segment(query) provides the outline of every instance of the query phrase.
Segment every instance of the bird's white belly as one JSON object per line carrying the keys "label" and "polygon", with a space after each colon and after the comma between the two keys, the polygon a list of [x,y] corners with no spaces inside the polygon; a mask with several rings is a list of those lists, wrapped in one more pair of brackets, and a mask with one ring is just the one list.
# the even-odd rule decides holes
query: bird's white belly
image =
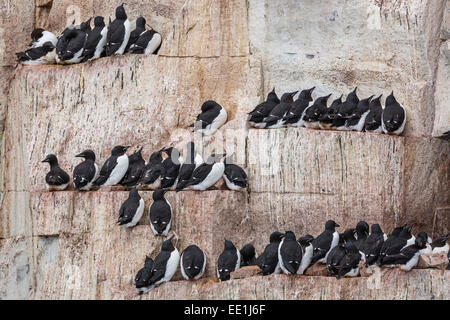
{"label": "bird's white belly", "polygon": [[139,207],[138,207],[134,216],[131,222],[125,224],[125,227],[134,227],[140,220],[143,214],[144,210],[144,200],[141,198],[139,202]]}
{"label": "bird's white belly", "polygon": [[211,171],[205,179],[200,183],[192,186],[192,190],[205,190],[213,186],[223,175],[225,167],[223,163],[215,163],[213,166]]}
{"label": "bird's white belly", "polygon": [[105,49],[106,44],[107,40],[107,27],[104,27],[101,33],[102,37],[98,44],[97,43],[96,49],[94,53],[94,55],[89,61],[91,60],[100,58],[100,57],[102,53]]}
{"label": "bird's white belly", "polygon": [[433,254],[437,254],[442,253],[448,254],[449,250],[449,245],[447,242],[446,245],[442,247],[435,247],[432,251]]}
{"label": "bird's white belly", "polygon": [[154,53],[161,43],[161,41],[162,39],[160,34],[159,33],[155,33],[150,41],[147,46],[144,52],[146,54],[150,54]]}
{"label": "bird's white belly", "polygon": [[124,23],[125,31],[124,38],[122,43],[118,50],[114,53],[117,54],[123,54],[128,43],[130,37],[131,29],[130,21],[127,19]]}
{"label": "bird's white belly", "polygon": [[179,264],[180,256],[178,250],[175,248],[171,253],[170,257],[167,262],[166,267],[166,269],[164,277],[155,283],[155,285],[158,285],[164,282],[169,282],[175,273]]}
{"label": "bird's white belly", "polygon": [[105,186],[110,186],[118,184],[122,179],[126,173],[128,168],[129,162],[128,156],[125,154],[123,155],[118,157],[117,159],[117,163],[104,185]]}
{"label": "bird's white belly", "polygon": [[297,272],[297,274],[303,274],[306,269],[310,264],[313,256],[313,244],[312,246],[311,244],[306,247],[305,252],[302,258],[300,266]]}

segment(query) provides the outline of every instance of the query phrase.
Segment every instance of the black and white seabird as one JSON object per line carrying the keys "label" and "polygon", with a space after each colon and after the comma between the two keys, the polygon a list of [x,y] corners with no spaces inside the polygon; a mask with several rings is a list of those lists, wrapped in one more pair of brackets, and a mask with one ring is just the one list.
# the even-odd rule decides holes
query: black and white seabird
{"label": "black and white seabird", "polygon": [[49,31],[47,31],[41,28],[35,28],[31,34],[31,36],[32,42],[30,48],[35,48],[43,46],[44,43],[49,42],[51,42],[56,48],[56,46],[58,39],[55,34]]}
{"label": "black and white seabird", "polygon": [[222,253],[219,255],[217,263],[217,276],[220,281],[225,281],[230,279],[230,273],[240,268],[241,260],[241,254],[230,240],[225,239],[224,249]]}
{"label": "black and white seabird", "polygon": [[145,161],[142,157],[142,146],[140,149],[129,156],[129,165],[127,171],[125,175],[121,181],[120,184],[124,186],[135,186],[138,182],[141,176],[143,170],[145,166]]}
{"label": "black and white seabird", "polygon": [[299,269],[298,268],[297,274],[304,274],[304,273],[310,265],[313,257],[314,249],[312,243],[313,239],[315,238],[311,235],[308,234],[304,236],[299,238],[298,241],[302,248],[302,258]]}
{"label": "black and white seabird", "polygon": [[152,276],[152,272],[154,261],[150,257],[146,256],[144,267],[137,272],[135,279],[135,288],[138,293],[141,294],[148,292],[152,288],[150,284],[150,280]]}
{"label": "black and white seabird", "polygon": [[421,237],[425,242],[425,248],[420,250],[420,254],[432,254],[432,248],[431,243],[433,242],[426,232],[419,232],[416,237],[417,238]]}
{"label": "black and white seabird", "polygon": [[411,233],[413,225],[407,226],[409,227],[404,226],[400,228],[395,228],[393,232],[388,237],[383,244],[380,251],[379,262],[382,265],[388,265],[390,264],[385,262],[385,258],[389,256],[399,254],[403,248],[414,244],[415,238]]}
{"label": "black and white seabird", "polygon": [[328,220],[325,224],[325,230],[318,236],[312,241],[313,246],[314,250],[313,258],[311,262],[313,264],[318,262],[326,264],[327,256],[331,249],[337,245],[339,241],[339,233],[334,229],[340,226],[336,222],[332,220]]}
{"label": "black and white seabird", "polygon": [[278,274],[280,271],[278,260],[278,248],[282,239],[284,236],[284,234],[277,231],[270,234],[270,242],[265,248],[263,253],[258,257],[257,262],[258,267],[260,268],[263,275]]}
{"label": "black and white seabird", "polygon": [[200,279],[203,275],[205,270],[206,262],[206,255],[197,245],[191,245],[184,249],[181,255],[180,263],[180,267],[183,278],[187,280],[196,279]]}
{"label": "black and white seabird", "polygon": [[131,45],[132,45],[136,42],[139,37],[146,29],[145,24],[146,26],[146,20],[145,18],[141,16],[136,19],[135,25],[135,29],[131,31],[130,35],[129,40],[125,49],[124,53],[128,53]]}
{"label": "black and white seabird", "polygon": [[225,159],[224,164],[225,162],[225,167],[223,177],[228,189],[233,190],[241,190],[247,188],[247,182],[248,178],[246,173],[240,166],[233,164],[232,160],[232,156],[230,156]]}
{"label": "black and white seabird", "polygon": [[242,267],[247,266],[251,266],[256,265],[256,254],[255,249],[253,245],[249,243],[243,246],[240,251],[241,257],[241,262],[240,266]]}
{"label": "black and white seabird", "polygon": [[352,131],[356,131],[361,132],[363,131],[366,118],[370,111],[369,104],[370,106],[370,102],[373,97],[373,95],[365,99],[360,100],[357,105],[352,115],[347,119],[346,124],[347,130]]}
{"label": "black and white seabird", "polygon": [[385,107],[382,114],[382,128],[384,133],[391,134],[400,135],[403,131],[405,126],[406,120],[406,111],[404,107],[399,104],[396,100],[392,90],[392,92],[386,99],[385,103]]}
{"label": "black and white seabird", "polygon": [[105,51],[107,56],[111,56],[115,54],[124,54],[127,45],[130,37],[131,31],[131,27],[130,22],[127,17],[123,4],[116,8],[115,17],[117,18],[109,24],[107,34],[107,39]]}
{"label": "black and white seabird", "polygon": [[143,214],[144,210],[144,200],[140,196],[137,189],[135,188],[130,190],[128,199],[121,205],[119,212],[119,217],[117,223],[126,227],[134,227],[140,220]]}
{"label": "black and white seabird", "polygon": [[286,231],[285,236],[282,240],[278,248],[278,259],[281,270],[286,274],[296,274],[300,266],[302,258],[303,252],[302,248],[300,244],[297,240],[294,233],[291,231]]}
{"label": "black and white seabird", "polygon": [[355,234],[357,229],[350,228],[345,230],[342,234],[339,235],[339,240],[338,245],[331,249],[327,257],[326,263],[329,274],[333,276],[337,276],[339,272],[339,268],[340,264],[346,253],[345,248],[345,244],[348,242],[356,242]]}
{"label": "black and white seabird", "polygon": [[449,250],[449,245],[447,242],[450,236],[450,233],[447,233],[449,234],[438,236],[440,237],[435,238],[435,240],[431,243],[432,253],[435,254],[443,253],[448,254]]}
{"label": "black and white seabird", "polygon": [[74,168],[73,173],[73,182],[75,190],[90,190],[93,185],[94,181],[98,178],[99,174],[99,170],[97,165],[95,162],[96,157],[93,151],[88,149],[77,155],[74,157],[80,157],[84,158],[84,161],[80,163]]}
{"label": "black and white seabird", "polygon": [[116,146],[111,150],[111,155],[106,161],[103,165],[100,171],[100,175],[98,179],[94,183],[95,185],[100,186],[110,186],[118,184],[122,179],[126,173],[128,169],[129,161],[128,157],[125,152],[130,146]]}
{"label": "black and white seabird", "polygon": [[81,23],[79,27],[70,27],[65,30],[62,35],[58,40],[56,51],[57,55],[56,59],[57,63],[62,64],[73,64],[80,63],[83,59],[83,52],[85,43],[88,36],[91,31],[90,22],[92,18],[82,23]]}
{"label": "black and white seabird", "polygon": [[370,234],[359,249],[364,255],[363,260],[365,260],[366,266],[370,266],[376,263],[379,257],[380,251],[382,247],[384,242],[387,237],[382,230],[379,224],[373,224],[371,227],[371,232]]}
{"label": "black and white seabird", "polygon": [[420,237],[416,237],[413,244],[407,246],[401,249],[399,253],[394,254],[390,255],[384,257],[382,261],[382,265],[388,265],[392,267],[398,266],[402,270],[406,271],[410,271],[414,267],[417,265],[421,251],[426,248],[426,240]]}
{"label": "black and white seabird", "polygon": [[328,130],[332,128],[332,125],[335,118],[337,114],[342,103],[342,98],[343,94],[341,96],[333,101],[329,108],[328,107],[326,111],[319,119],[319,128],[324,130]]}
{"label": "black and white seabird", "polygon": [[361,254],[353,241],[347,241],[344,246],[345,254],[339,265],[339,270],[337,275],[337,279],[344,277],[355,277],[359,275],[359,263],[361,259]]}
{"label": "black and white seabird", "polygon": [[214,184],[222,178],[225,170],[225,164],[220,160],[227,155],[225,154],[211,154],[205,163],[203,163],[195,169],[189,182],[187,183],[186,188],[189,187],[193,190],[202,191],[209,189],[214,187]]}
{"label": "black and white seabird", "polygon": [[31,48],[23,52],[15,53],[20,62],[25,65],[35,65],[50,64],[54,64],[56,60],[55,45],[49,41],[37,47]]}
{"label": "black and white seabird", "polygon": [[288,112],[284,118],[286,125],[294,127],[305,127],[303,116],[305,115],[305,111],[309,105],[312,100],[313,100],[311,95],[315,87],[311,88],[306,90],[302,90],[299,95],[297,99],[292,103],[290,108]]}
{"label": "black and white seabird", "polygon": [[84,62],[100,58],[104,54],[106,43],[107,33],[108,29],[106,25],[102,16],[97,16],[94,20],[94,27],[88,35],[84,46],[83,55],[83,62]]}
{"label": "black and white seabird", "polygon": [[315,100],[313,104],[305,109],[305,114],[303,118],[305,126],[305,127],[315,129],[320,129],[320,124],[319,120],[327,113],[327,102],[331,94],[328,94],[330,95],[320,97]]}
{"label": "black and white seabird", "polygon": [[50,154],[41,162],[47,162],[50,166],[50,170],[47,174],[45,178],[46,183],[46,187],[48,191],[58,191],[65,190],[69,184],[70,178],[68,174],[62,169],[59,166],[57,158],[54,154]]}
{"label": "black and white seabird", "polygon": [[164,176],[161,177],[161,188],[166,189],[173,189],[177,186],[179,170],[182,162],[182,159],[179,152],[177,148],[173,147],[169,147],[162,150],[168,156],[162,163],[164,170]]}
{"label": "black and white seabird", "polygon": [[380,100],[382,96],[382,93],[380,96],[370,101],[369,110],[369,112],[365,120],[364,129],[366,132],[381,133],[382,133],[381,121],[381,117],[383,110]]}
{"label": "black and white seabird", "polygon": [[[130,35],[130,40],[128,45],[129,47],[129,51],[135,54],[151,54],[157,51],[161,44],[162,39],[160,34],[153,29],[145,30],[146,21],[142,16],[136,20],[136,29],[139,33],[136,39],[134,39],[135,34],[133,34],[133,39],[132,40]],[[131,40],[135,41],[130,44]]]}
{"label": "black and white seabird", "polygon": [[356,226],[355,231],[356,229],[356,240],[355,244],[358,249],[362,248],[369,235],[369,228],[370,228],[367,222],[363,221],[359,221]]}
{"label": "black and white seabird", "polygon": [[172,208],[170,204],[164,197],[164,194],[168,191],[164,189],[158,189],[153,192],[152,197],[154,202],[150,205],[149,212],[149,216],[150,226],[155,236],[156,235],[160,235],[167,236],[170,229],[172,217]]}
{"label": "black and white seabird", "polygon": [[163,283],[171,280],[176,271],[179,264],[180,258],[179,252],[172,242],[174,236],[171,237],[163,242],[161,251],[156,257],[154,261],[152,272],[152,276],[150,280],[151,287],[156,287]]}
{"label": "black and white seabird", "polygon": [[186,187],[189,182],[196,167],[197,167],[202,163],[201,156],[196,154],[194,141],[193,143],[192,141],[187,144],[187,151],[186,158],[183,163],[180,167],[178,177],[177,184],[175,189],[177,192],[182,190]]}
{"label": "black and white seabird", "polygon": [[267,123],[262,120],[269,115],[273,108],[280,103],[280,101],[275,91],[274,87],[273,90],[267,95],[267,100],[257,105],[252,111],[248,113],[249,117],[248,116],[248,121],[251,126],[257,128],[265,128],[266,124]]}
{"label": "black and white seabird", "polygon": [[345,125],[347,119],[351,117],[357,107],[358,103],[359,103],[359,99],[356,93],[357,87],[353,91],[348,94],[345,101],[338,107],[338,111],[334,118],[331,128],[332,127],[333,129],[346,131],[348,129]]}
{"label": "black and white seabird", "polygon": [[196,121],[189,127],[194,127],[194,131],[202,133],[207,136],[215,134],[215,133],[222,125],[226,123],[227,119],[227,112],[225,108],[224,108],[215,101],[210,100],[203,103],[201,107],[201,113],[197,116]]}
{"label": "black and white seabird", "polygon": [[162,154],[163,150],[161,150],[152,153],[146,166],[143,168],[140,181],[139,186],[144,189],[156,190],[156,189],[160,188],[161,184],[161,179],[165,173],[165,169],[162,163],[163,159],[162,158]]}
{"label": "black and white seabird", "polygon": [[277,128],[281,128],[286,122],[285,117],[288,113],[290,109],[293,102],[293,98],[298,91],[294,91],[296,92],[284,93],[282,96],[279,104],[275,106],[267,117],[262,120],[266,123],[265,128],[273,129]]}

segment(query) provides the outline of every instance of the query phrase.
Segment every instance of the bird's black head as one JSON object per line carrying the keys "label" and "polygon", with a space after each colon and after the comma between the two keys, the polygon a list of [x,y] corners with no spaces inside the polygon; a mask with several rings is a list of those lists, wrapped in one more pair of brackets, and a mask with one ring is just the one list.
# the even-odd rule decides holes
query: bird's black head
{"label": "bird's black head", "polygon": [[379,224],[372,224],[371,228],[371,232],[377,234],[382,234],[383,232]]}
{"label": "bird's black head", "polygon": [[392,91],[390,95],[386,98],[385,104],[386,106],[389,105],[397,103],[396,99],[395,99],[393,91]]}
{"label": "bird's black head", "polygon": [[224,250],[236,250],[236,248],[234,244],[230,241],[226,239],[223,241],[225,241],[224,244]]}
{"label": "bird's black head", "polygon": [[373,97],[373,95],[370,96],[370,97],[363,99],[358,102],[358,108],[362,108],[366,109],[370,107],[369,106],[370,102]]}
{"label": "bird's black head", "polygon": [[357,104],[359,101],[359,99],[356,93],[357,89],[357,87],[355,87],[355,89],[347,95],[346,101],[349,102]]}
{"label": "bird's black head", "polygon": [[255,249],[253,245],[249,243],[250,244],[246,244],[240,251],[240,253],[245,261],[251,260],[256,254]]}
{"label": "bird's black head", "polygon": [[293,98],[298,91],[293,91],[295,92],[284,93],[281,98],[281,102],[293,103],[291,102],[293,102]]}
{"label": "bird's black head", "polygon": [[302,100],[312,101],[312,92],[314,91],[315,87],[312,87],[312,88],[304,90],[301,91],[298,97],[298,99],[304,99]]}
{"label": "bird's black head", "polygon": [[126,151],[131,147],[129,146],[116,146],[112,149],[111,154],[111,155],[116,156],[120,156],[124,155]]}
{"label": "bird's black head", "polygon": [[424,249],[426,246],[427,241],[421,237],[417,237],[415,240],[415,245],[420,249]]}
{"label": "bird's black head", "polygon": [[403,228],[399,235],[399,236],[403,238],[408,239],[411,237],[411,231],[413,227],[414,224],[412,224],[408,226]]}
{"label": "bird's black head", "polygon": [[90,160],[95,161],[96,157],[94,152],[92,150],[88,149],[80,153],[75,156],[76,157],[81,157],[87,160]]}
{"label": "bird's black head", "polygon": [[333,231],[334,232],[336,227],[340,227],[336,222],[332,220],[328,220],[325,224],[325,229],[331,231]]}
{"label": "bird's black head", "polygon": [[267,101],[273,102],[275,103],[279,103],[280,101],[276,93],[275,92],[275,86],[271,92],[270,91],[267,97]]}
{"label": "bird's black head", "polygon": [[42,37],[43,33],[45,30],[41,28],[37,28],[33,30],[31,34],[31,37],[33,41],[37,41]]}
{"label": "bird's black head", "polygon": [[141,16],[136,19],[136,27],[140,28],[145,29],[146,21],[146,19],[145,18]]}
{"label": "bird's black head", "polygon": [[328,100],[331,95],[330,93],[329,95],[320,97],[315,100],[314,104],[323,106],[327,106],[327,102]]}
{"label": "bird's black head", "polygon": [[278,231],[273,232],[270,236],[270,243],[279,242],[280,242],[285,235],[285,234],[282,233]]}
{"label": "bird's black head", "polygon": [[366,235],[366,237],[369,233],[369,226],[367,222],[363,221],[359,221],[356,226],[356,232],[357,232],[359,236],[364,235]]}
{"label": "bird's black head", "polygon": [[97,27],[103,27],[105,26],[104,17],[100,16],[98,16],[94,18],[94,26]]}
{"label": "bird's black head", "polygon": [[370,103],[369,107],[371,108],[374,107],[381,107],[381,100],[380,102],[382,95],[382,93],[380,96],[376,97],[376,98],[371,100]]}
{"label": "bird's black head", "polygon": [[298,241],[302,246],[306,246],[310,244],[314,239],[314,237],[312,235],[308,234],[304,236],[299,238]]}
{"label": "bird's black head", "polygon": [[352,228],[347,228],[342,235],[342,239],[344,242],[345,243],[349,241],[356,241],[355,235],[356,231],[356,229]]}
{"label": "bird's black head", "polygon": [[135,162],[144,161],[142,157],[142,151],[143,147],[140,148],[140,149],[129,156],[129,161],[131,162]]}
{"label": "bird's black head", "polygon": [[164,198],[164,194],[169,190],[165,189],[158,189],[153,192],[152,197],[154,201],[163,200]]}
{"label": "bird's black head", "polygon": [[162,152],[164,151],[160,150],[156,152],[154,152],[152,153],[149,159],[149,162],[152,163],[160,163],[162,160]]}
{"label": "bird's black head", "polygon": [[288,240],[292,240],[296,241],[296,237],[294,233],[295,232],[290,231],[286,231],[285,234],[285,239]]}
{"label": "bird's black head", "polygon": [[438,237],[433,241],[431,245],[433,248],[438,247],[442,247],[446,245],[446,243],[450,236],[450,233],[449,233],[445,235],[442,235]]}
{"label": "bird's black head", "polygon": [[162,251],[172,251],[176,248],[173,245],[172,241],[174,237],[174,234],[172,237],[164,241],[162,245]]}
{"label": "bird's black head", "polygon": [[208,100],[203,103],[201,107],[201,111],[204,112],[211,110],[215,108],[220,108],[221,106],[216,102],[212,100]]}
{"label": "bird's black head", "polygon": [[417,237],[421,237],[422,238],[426,241],[428,241],[428,236],[426,232],[419,232],[417,235]]}
{"label": "bird's black head", "polygon": [[46,162],[50,164],[50,166],[58,165],[58,161],[56,156],[54,154],[51,154],[47,155],[45,159],[42,161],[43,163]]}
{"label": "bird's black head", "polygon": [[127,18],[127,16],[124,7],[123,7],[125,3],[122,4],[116,8],[116,14],[115,12],[116,18],[116,19],[121,20],[126,20]]}
{"label": "bird's black head", "polygon": [[83,32],[87,32],[91,31],[90,23],[91,23],[92,18],[90,18],[86,21],[81,23],[80,26],[80,30],[85,31]]}
{"label": "bird's black head", "polygon": [[132,198],[140,198],[140,196],[138,190],[136,188],[132,188],[129,193],[129,197]]}

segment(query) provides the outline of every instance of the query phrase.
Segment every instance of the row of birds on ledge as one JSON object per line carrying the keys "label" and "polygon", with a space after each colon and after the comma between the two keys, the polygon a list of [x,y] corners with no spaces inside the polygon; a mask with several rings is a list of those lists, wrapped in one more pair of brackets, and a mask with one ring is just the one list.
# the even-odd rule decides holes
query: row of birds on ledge
{"label": "row of birds on ledge", "polygon": [[19,60],[24,64],[28,65],[51,64],[74,64],[88,61],[100,58],[105,56],[120,55],[128,53],[143,54],[151,54],[157,52],[161,44],[162,39],[160,34],[152,29],[146,29],[146,21],[144,17],[140,17],[136,19],[136,28],[131,32],[131,24],[127,17],[123,4],[116,8],[115,16],[115,20],[109,22],[107,27],[104,21],[104,18],[100,16],[94,17],[94,29],[91,28],[91,18],[77,26],[73,24],[65,29],[58,38],[52,32],[39,28],[34,30],[31,35],[32,40],[31,47],[27,50],[16,54]]}
{"label": "row of birds on ledge", "polygon": [[312,93],[316,87],[310,89],[302,90],[294,102],[294,97],[298,91],[286,93],[279,99],[274,89],[267,95],[267,100],[259,104],[249,113],[248,121],[251,126],[257,128],[279,128],[284,126],[313,128],[314,129],[354,131],[362,131],[400,135],[404,129],[406,121],[406,109],[395,100],[393,92],[387,97],[383,108],[380,100],[382,95],[375,98],[373,96],[360,100],[357,95],[357,88],[348,94],[344,102],[342,99],[343,95],[336,99],[327,108],[327,102],[331,95],[318,97],[313,103]]}
{"label": "row of birds on ledge", "polygon": [[[360,221],[355,228],[348,228],[342,233],[337,233],[336,228],[340,226],[333,220],[328,220],[325,224],[325,230],[315,238],[308,234],[297,239],[293,231],[279,232],[273,232],[262,254],[257,257],[254,246],[248,243],[239,251],[231,241],[225,239],[224,251],[218,257],[216,266],[217,278],[221,281],[229,280],[232,272],[244,266],[255,265],[261,269],[260,274],[265,275],[276,274],[282,272],[289,275],[296,274],[302,275],[309,267],[316,263],[320,263],[326,265],[329,275],[339,279],[343,277],[355,277],[360,274],[359,265],[362,260],[369,269],[376,266],[391,267],[398,267],[405,271],[409,271],[417,265],[420,255],[439,254],[443,253],[449,257],[449,246],[448,241],[450,234],[439,236],[434,241],[424,232],[419,232],[416,237],[411,233],[413,225],[396,227],[389,236],[383,232],[379,224],[373,224],[369,234],[369,225],[364,221]],[[171,280],[180,264],[182,277],[187,280],[198,279],[203,276],[206,264],[206,255],[197,245],[191,245],[183,250],[180,257],[179,250],[172,244],[173,236],[163,242],[161,250],[154,260],[147,256],[143,268],[139,270],[135,278],[135,288],[139,294],[145,293],[163,283]]]}
{"label": "row of birds on ledge", "polygon": [[[142,157],[142,147],[129,156],[125,153],[130,146],[116,146],[111,150],[111,155],[99,170],[95,161],[96,157],[94,152],[88,149],[75,156],[85,159],[73,169],[73,183],[75,190],[88,190],[98,186],[113,186],[119,184],[128,187],[134,187],[153,190],[162,189],[181,191],[182,190],[196,190],[200,191],[216,189],[215,184],[223,177],[227,187],[231,190],[239,190],[247,188],[247,175],[241,167],[232,163],[232,156],[226,157],[226,154],[211,154],[205,162],[199,154],[195,152],[194,142],[188,142],[187,147],[187,154],[185,159],[181,157],[179,151],[174,147],[165,148],[152,153],[147,164]],[[50,169],[45,178],[47,191],[57,191],[64,190],[69,186],[70,176],[59,166],[57,156],[49,153],[43,161],[50,164]],[[163,153],[168,156],[163,160]]]}

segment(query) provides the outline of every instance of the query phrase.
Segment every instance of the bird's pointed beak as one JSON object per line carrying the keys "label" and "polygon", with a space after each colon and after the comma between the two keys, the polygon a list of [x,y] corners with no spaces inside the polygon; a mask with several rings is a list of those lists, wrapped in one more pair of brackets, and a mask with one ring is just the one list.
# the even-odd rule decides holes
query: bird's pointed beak
{"label": "bird's pointed beak", "polygon": [[74,156],[77,157],[84,157],[84,153],[82,153],[84,152],[80,153]]}
{"label": "bird's pointed beak", "polygon": [[384,95],[382,94],[378,97],[376,98],[378,99],[382,99],[380,98]]}
{"label": "bird's pointed beak", "polygon": [[48,158],[44,158],[46,159],[42,160],[42,163],[49,162],[49,159]]}
{"label": "bird's pointed beak", "polygon": [[316,87],[315,86],[313,87],[308,90],[310,94],[311,93],[313,92],[313,91]]}

